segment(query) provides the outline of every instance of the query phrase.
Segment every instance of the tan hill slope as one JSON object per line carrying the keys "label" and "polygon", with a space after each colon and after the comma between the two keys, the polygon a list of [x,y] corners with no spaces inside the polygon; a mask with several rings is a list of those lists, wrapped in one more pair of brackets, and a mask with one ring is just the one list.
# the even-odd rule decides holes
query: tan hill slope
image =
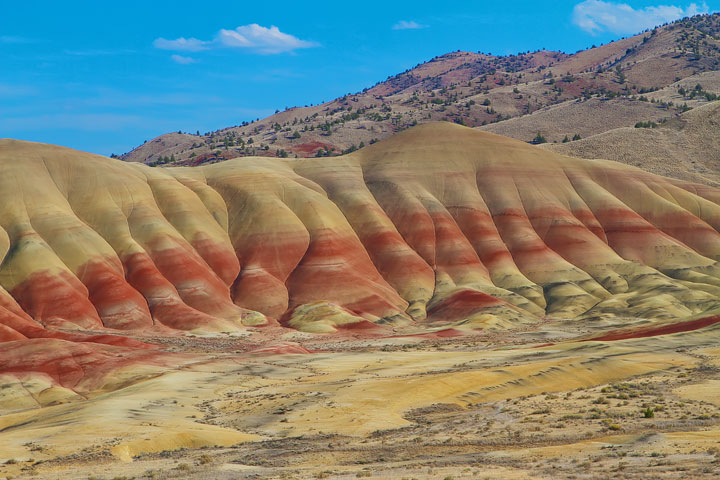
{"label": "tan hill slope", "polygon": [[[707,98],[679,95],[678,89],[707,73],[716,73],[720,68],[720,14],[691,17],[638,35],[569,55],[561,52],[537,51],[502,57],[472,52],[455,52],[440,56],[367,89],[320,105],[291,108],[264,119],[200,135],[172,133],[158,137],[121,156],[123,160],[159,165],[170,163],[196,165],[251,155],[302,157],[335,155],[365,146],[417,124],[443,120],[475,127],[489,125],[491,130],[529,142],[539,130],[551,141],[578,134],[584,137],[638,122],[671,117],[686,108],[702,104]],[[698,80],[709,93],[720,93],[714,82],[706,77]],[[588,104],[576,104],[580,99]]]}
{"label": "tan hill slope", "polygon": [[[638,123],[654,122],[659,123],[681,116],[683,111],[706,105],[720,95],[720,72],[713,71],[691,76],[656,91],[637,96],[610,98],[596,98],[571,100],[543,108],[534,113],[479,127],[480,129],[522,140],[531,141],[540,133],[548,143],[567,143],[576,139],[576,134],[583,138],[621,127],[633,127]],[[683,105],[680,109],[670,107],[670,105]]]}
{"label": "tan hill slope", "polygon": [[659,122],[665,118],[674,116],[677,112],[661,105],[630,98],[594,98],[584,101],[573,100],[546,107],[529,115],[509,119],[501,122],[479,127],[482,130],[530,142],[540,133],[548,143],[559,143],[571,141],[577,135],[584,138],[594,135],[607,129],[632,126],[638,122],[649,121]]}
{"label": "tan hill slope", "polygon": [[716,186],[720,186],[720,110],[720,102],[716,101],[689,111],[665,123],[658,124],[656,128],[637,128],[627,127],[615,129],[578,141],[562,144],[547,144],[547,148],[560,153],[583,158],[605,158],[632,165],[657,174]]}

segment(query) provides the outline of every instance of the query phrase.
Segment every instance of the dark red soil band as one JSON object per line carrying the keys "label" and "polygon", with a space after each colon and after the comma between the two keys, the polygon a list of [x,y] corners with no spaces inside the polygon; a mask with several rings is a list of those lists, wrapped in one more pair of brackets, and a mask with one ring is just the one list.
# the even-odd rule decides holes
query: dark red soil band
{"label": "dark red soil band", "polygon": [[715,324],[720,323],[720,315],[716,315],[690,321],[658,326],[641,328],[632,330],[619,331],[596,337],[584,340],[582,341],[611,341],[650,337],[685,332],[696,330],[708,327]]}

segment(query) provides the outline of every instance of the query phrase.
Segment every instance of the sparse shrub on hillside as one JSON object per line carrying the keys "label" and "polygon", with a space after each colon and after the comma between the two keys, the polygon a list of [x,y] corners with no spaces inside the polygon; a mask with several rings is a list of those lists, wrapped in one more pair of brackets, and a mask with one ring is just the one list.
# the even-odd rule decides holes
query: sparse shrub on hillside
{"label": "sparse shrub on hillside", "polygon": [[638,122],[635,124],[635,128],[657,128],[657,123],[653,121],[647,121],[645,122]]}
{"label": "sparse shrub on hillside", "polygon": [[357,146],[353,144],[348,148],[342,151],[342,154],[348,154],[353,152],[357,150],[358,148]]}
{"label": "sparse shrub on hillside", "polygon": [[678,94],[682,95],[684,98],[692,100],[698,98],[704,97],[706,101],[712,101],[716,100],[720,97],[716,94],[711,92],[705,91],[702,86],[702,85],[698,84],[691,90],[687,90],[682,87],[678,89]]}
{"label": "sparse shrub on hillside", "polygon": [[626,80],[625,74],[624,73],[619,65],[617,65],[615,71],[617,78],[618,83],[620,84],[624,84]]}
{"label": "sparse shrub on hillside", "polygon": [[533,139],[531,143],[535,144],[539,144],[546,143],[547,141],[546,137],[545,137],[539,132],[538,131],[536,135]]}
{"label": "sparse shrub on hillside", "polygon": [[333,148],[327,146],[321,147],[323,148],[318,149],[315,155],[315,157],[327,157],[332,155]]}

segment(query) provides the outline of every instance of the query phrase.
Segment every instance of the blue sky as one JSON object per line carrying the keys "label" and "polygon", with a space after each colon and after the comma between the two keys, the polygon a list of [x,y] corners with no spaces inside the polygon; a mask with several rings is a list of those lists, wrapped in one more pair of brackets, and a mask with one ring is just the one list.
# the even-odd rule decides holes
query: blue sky
{"label": "blue sky", "polygon": [[152,0],[112,2],[84,1],[0,0],[0,136],[58,144],[102,154],[122,153],[166,131],[209,131],[268,115],[284,107],[316,103],[359,90],[431,58],[450,51],[463,50],[508,54],[543,48],[570,52],[624,36],[688,14],[711,12],[720,8],[720,0],[695,3],[669,0],[616,2],[599,0],[569,1],[453,1],[277,2]]}

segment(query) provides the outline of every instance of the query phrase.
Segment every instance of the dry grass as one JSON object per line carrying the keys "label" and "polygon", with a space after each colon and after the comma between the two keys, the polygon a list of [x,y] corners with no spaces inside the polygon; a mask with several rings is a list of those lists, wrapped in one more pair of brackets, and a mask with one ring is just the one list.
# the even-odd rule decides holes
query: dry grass
{"label": "dry grass", "polygon": [[538,132],[542,133],[550,143],[560,143],[566,136],[571,140],[576,133],[585,138],[619,127],[632,127],[636,122],[648,120],[660,120],[674,115],[674,110],[668,110],[656,104],[626,98],[608,99],[593,98],[586,101],[578,101],[574,100],[546,108],[529,115],[482,127],[479,129],[530,142]]}
{"label": "dry grass", "polygon": [[583,158],[604,158],[636,166],[650,172],[662,175],[716,186],[720,184],[720,139],[717,135],[720,124],[720,101],[716,101],[686,113],[664,125],[653,129],[624,127],[575,142],[546,146],[557,152]]}

